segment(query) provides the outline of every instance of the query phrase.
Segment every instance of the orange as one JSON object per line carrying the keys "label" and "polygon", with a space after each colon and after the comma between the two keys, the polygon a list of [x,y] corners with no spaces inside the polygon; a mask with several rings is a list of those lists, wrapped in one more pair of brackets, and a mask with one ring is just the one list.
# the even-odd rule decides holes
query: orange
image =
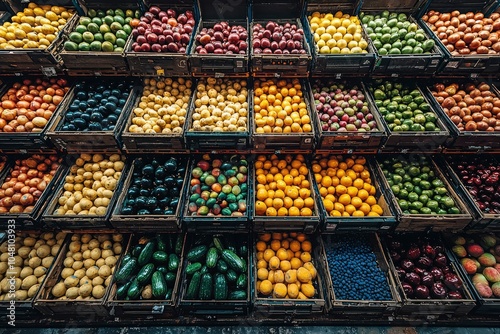
{"label": "orange", "polygon": [[285,180],[277,180],[276,183],[278,190],[284,191],[286,188],[287,184]]}
{"label": "orange", "polygon": [[300,198],[296,198],[293,202],[293,206],[297,207],[298,209],[302,209],[304,206],[304,201],[303,199],[299,197]]}
{"label": "orange", "polygon": [[288,256],[288,254],[286,250],[287,249],[281,248],[279,248],[276,253],[276,256],[282,261],[287,260]]}
{"label": "orange", "polygon": [[351,203],[354,207],[358,209],[359,208],[360,208],[363,203],[361,199],[358,197],[356,196],[351,198]]}
{"label": "orange", "polygon": [[277,216],[277,210],[273,207],[268,207],[266,210],[266,216]]}
{"label": "orange", "polygon": [[380,215],[377,213],[372,211],[371,210],[367,216],[375,217],[379,217]]}
{"label": "orange", "polygon": [[296,186],[299,186],[301,184],[302,180],[303,179],[299,176],[297,176],[295,177],[294,178],[293,184]]}
{"label": "orange", "polygon": [[310,182],[307,180],[302,180],[300,186],[301,188],[305,188],[309,189],[311,188],[310,186]]}
{"label": "orange", "polygon": [[[258,260],[257,267],[258,269],[263,268],[267,268],[268,266],[267,262],[263,259],[259,259],[261,260]],[[263,254],[262,252],[261,254]]]}
{"label": "orange", "polygon": [[369,205],[365,203],[363,203],[358,209],[358,210],[363,212],[365,214],[363,215],[368,215],[370,213],[371,209],[370,205]]}
{"label": "orange", "polygon": [[277,251],[281,248],[281,241],[276,239],[274,239],[271,243],[271,249],[276,252]]}
{"label": "orange", "polygon": [[287,259],[280,261],[280,268],[284,273],[285,271],[285,273],[291,269],[291,264]]}
{"label": "orange", "polygon": [[289,248],[287,251],[288,257],[288,261],[291,261],[294,257],[294,252],[292,252]]}
{"label": "orange", "polygon": [[352,169],[350,169],[346,171],[347,176],[352,180],[355,180],[357,177],[356,171],[355,173]]}
{"label": "orange", "polygon": [[342,213],[336,210],[332,210],[330,213],[330,216],[334,217],[338,217],[342,216]]}
{"label": "orange", "polygon": [[364,180],[368,179],[369,177],[370,179],[370,172],[367,170],[365,170],[360,173],[360,177]]}
{"label": "orange", "polygon": [[343,185],[347,187],[351,186],[352,184],[352,180],[351,178],[347,176],[343,176],[340,181],[342,185]]}
{"label": "orange", "polygon": [[312,170],[314,173],[318,173],[321,172],[322,168],[321,165],[320,165],[316,163],[315,162],[312,166]]}
{"label": "orange", "polygon": [[261,234],[259,237],[260,240],[265,242],[269,242],[271,239],[271,234],[269,233],[264,233],[266,234]]}
{"label": "orange", "polygon": [[307,176],[309,173],[309,171],[307,167],[303,165],[302,164],[299,168],[299,174],[302,175]]}
{"label": "orange", "polygon": [[342,213],[344,212],[345,208],[343,204],[337,202],[335,203],[334,204],[334,210],[339,212]]}
{"label": "orange", "polygon": [[360,164],[355,164],[352,166],[352,170],[358,173],[360,173],[364,170],[364,166]]}
{"label": "orange", "polygon": [[349,213],[347,214],[351,215],[356,211],[356,207],[354,205],[350,204],[346,206],[345,207],[345,212],[343,213]]}
{"label": "orange", "polygon": [[283,238],[282,234],[280,233],[272,233],[272,239],[275,240],[273,239],[280,240],[280,242]]}
{"label": "orange", "polygon": [[255,205],[255,210],[258,215],[264,215],[266,211],[267,207],[265,203],[261,201],[257,201]]}
{"label": "orange", "polygon": [[350,195],[346,194],[344,194],[339,197],[338,201],[345,206],[346,205],[350,204],[351,200],[351,199]]}
{"label": "orange", "polygon": [[[290,260],[291,268],[292,269],[296,269],[300,268],[303,264],[299,257],[298,259],[295,257]],[[266,264],[267,266],[267,263]]]}
{"label": "orange", "polygon": [[375,197],[370,195],[370,196],[367,197],[365,201],[368,205],[372,206],[376,204],[377,204],[377,202],[375,198]]}
{"label": "orange", "polygon": [[351,215],[347,212],[345,212],[341,215],[344,217],[350,217]]}
{"label": "orange", "polygon": [[287,210],[288,209],[292,206],[294,205],[294,200],[293,200],[289,197],[285,197],[284,200],[284,206]]}
{"label": "orange", "polygon": [[329,212],[333,210],[334,208],[334,203],[330,200],[325,199],[323,202],[323,204],[327,212]]}
{"label": "orange", "polygon": [[278,209],[277,214],[279,216],[288,216],[288,211],[286,207],[282,207]]}
{"label": "orange", "polygon": [[363,189],[364,183],[365,182],[361,179],[359,178],[355,178],[357,179],[354,179],[353,186],[357,188],[358,189]]}
{"label": "orange", "polygon": [[[361,200],[366,201],[368,199],[369,195],[368,191],[364,190],[365,189],[360,189],[357,194],[357,195]],[[370,205],[372,205],[371,203]]]}
{"label": "orange", "polygon": [[362,212],[363,211],[358,210],[357,210],[351,215],[357,217],[362,217],[366,215]]}
{"label": "orange", "polygon": [[292,132],[300,132],[301,128],[299,124],[295,122],[291,125],[291,128]]}
{"label": "orange", "polygon": [[291,197],[289,198],[295,199],[299,197],[299,193],[297,189],[294,187],[290,186],[289,185],[285,191],[286,196]]}
{"label": "orange", "polygon": [[263,257],[265,261],[269,262],[270,259],[274,256],[275,256],[275,252],[271,249],[266,249],[264,252],[264,257]]}
{"label": "orange", "polygon": [[257,191],[257,198],[259,201],[263,201],[268,197],[267,192],[265,189],[262,188]]}
{"label": "orange", "polygon": [[291,251],[296,252],[300,250],[301,249],[301,245],[299,241],[295,240],[294,240],[290,242],[290,249]]}
{"label": "orange", "polygon": [[371,206],[371,211],[372,211],[380,215],[383,215],[383,209],[377,204]]}
{"label": "orange", "polygon": [[310,197],[311,193],[309,189],[301,188],[299,191],[299,196],[304,199]]}
{"label": "orange", "polygon": [[267,180],[266,175],[262,174],[261,174],[257,176],[257,182],[260,184],[266,184],[267,182]]}
{"label": "orange", "polygon": [[376,193],[376,189],[373,185],[369,191],[370,195],[375,195]]}
{"label": "orange", "polygon": [[328,160],[327,166],[331,168],[337,168],[339,164],[338,160],[335,158],[331,158],[333,159]]}
{"label": "orange", "polygon": [[270,173],[269,172],[266,176],[266,180],[268,184],[269,183],[274,182],[274,176]]}
{"label": "orange", "polygon": [[293,183],[293,179],[295,178],[291,175],[289,174],[284,176],[283,181],[284,181],[286,185],[291,186]]}
{"label": "orange", "polygon": [[313,208],[314,206],[314,199],[311,197],[307,197],[309,198],[304,199],[304,203],[305,207],[309,208]]}
{"label": "orange", "polygon": [[293,206],[290,208],[289,209],[289,216],[300,216],[300,211],[297,207]]}
{"label": "orange", "polygon": [[340,181],[338,177],[337,176],[333,176],[332,179],[332,186],[336,187],[337,186],[340,184]]}
{"label": "orange", "polygon": [[298,241],[302,243],[303,242],[306,240],[307,240],[307,236],[303,233],[298,233],[296,238],[297,240]]}
{"label": "orange", "polygon": [[345,176],[345,170],[343,169],[338,169],[337,172],[336,176],[339,178],[341,178]]}
{"label": "orange", "polygon": [[257,252],[258,251],[265,251],[267,248],[267,244],[263,241],[258,241],[256,245]]}
{"label": "orange", "polygon": [[311,209],[306,207],[305,207],[300,210],[300,215],[303,216],[312,216],[313,214]]}
{"label": "orange", "polygon": [[354,159],[350,158],[347,158],[346,161],[347,167],[350,168],[355,164],[355,163]]}
{"label": "orange", "polygon": [[311,260],[311,254],[308,252],[305,251],[301,253],[300,257],[301,261],[305,262],[304,263],[312,261]]}
{"label": "orange", "polygon": [[284,248],[286,250],[290,249],[289,248],[290,242],[289,240],[282,240],[281,244],[282,248]]}
{"label": "orange", "polygon": [[325,187],[328,187],[332,185],[332,181],[331,177],[327,176],[323,177],[321,181],[321,185]]}
{"label": "orange", "polygon": [[347,189],[347,194],[348,194],[352,197],[357,196],[358,190],[358,188],[351,186],[350,185]]}
{"label": "orange", "polygon": [[347,170],[348,167],[346,163],[344,162],[340,162],[339,164],[339,168],[343,170]]}
{"label": "orange", "polygon": [[342,195],[347,193],[347,188],[343,185],[340,185],[336,186],[336,194],[338,195]]}
{"label": "orange", "polygon": [[292,168],[298,169],[299,168],[302,166],[302,162],[296,159],[297,160],[293,160],[291,164]]}
{"label": "orange", "polygon": [[[301,243],[301,249],[305,252],[310,252],[312,249],[312,245],[310,241],[306,240]],[[310,262],[308,261],[303,261],[306,262]]]}

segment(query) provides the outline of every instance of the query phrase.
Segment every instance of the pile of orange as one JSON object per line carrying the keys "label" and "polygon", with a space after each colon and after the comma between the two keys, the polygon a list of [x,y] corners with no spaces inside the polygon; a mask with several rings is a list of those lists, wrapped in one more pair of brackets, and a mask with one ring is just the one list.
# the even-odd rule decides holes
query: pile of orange
{"label": "pile of orange", "polygon": [[314,174],[324,206],[330,216],[360,217],[369,216],[379,216],[383,215],[383,210],[381,206],[377,204],[376,193],[376,188],[372,184],[370,172],[366,166],[366,158],[353,156],[345,158],[341,156],[317,156],[312,165],[312,170]]}
{"label": "pile of orange", "polygon": [[308,133],[312,132],[312,128],[311,121],[303,95],[301,84],[298,79],[270,79],[266,81],[255,80],[254,85],[254,107],[255,115],[256,133]]}
{"label": "pile of orange", "polygon": [[269,156],[263,155],[259,155],[255,161],[256,193],[255,211],[257,216],[312,216],[314,209],[314,199],[311,195],[311,185],[308,178],[309,171],[305,163],[304,157],[300,154],[295,156],[287,155],[281,159],[275,155]]}
{"label": "pile of orange", "polygon": [[260,235],[256,244],[257,258],[256,260],[257,274],[256,288],[260,296],[271,296],[275,298],[298,299],[307,299],[312,298],[316,295],[316,291],[313,282],[317,277],[317,271],[312,261],[312,245],[305,234],[299,233],[268,233]]}

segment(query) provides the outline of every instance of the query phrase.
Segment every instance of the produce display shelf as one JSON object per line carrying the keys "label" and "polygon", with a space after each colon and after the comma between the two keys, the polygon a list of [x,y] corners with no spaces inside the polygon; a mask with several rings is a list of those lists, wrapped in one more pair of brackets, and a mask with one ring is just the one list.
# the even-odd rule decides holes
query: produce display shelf
{"label": "produce display shelf", "polygon": [[[45,316],[59,316],[80,318],[95,319],[108,316],[109,311],[106,305],[106,300],[108,299],[112,285],[111,283],[106,287],[104,296],[100,299],[78,300],[59,300],[51,298],[51,289],[58,283],[62,271],[64,267],[64,262],[72,238],[68,236],[53,264],[52,269],[48,272],[44,283],[40,288],[35,298],[34,307]],[[123,250],[128,249],[131,237],[130,235],[123,235],[122,250],[118,260],[115,265],[119,267],[123,258]]]}
{"label": "produce display shelf", "polygon": [[[178,53],[137,52],[132,49],[134,39],[133,35],[129,36],[127,43],[124,48],[125,52],[125,56],[129,69],[130,74],[136,76],[189,76],[191,72],[189,66],[189,49],[195,35],[196,27],[195,25],[189,43],[184,54]],[[193,11],[196,23],[197,25],[199,21],[199,5],[198,1],[178,0],[168,2],[156,0],[145,0],[144,3],[146,9],[152,6],[158,6],[161,10],[174,9],[176,12],[189,10]]]}
{"label": "produce display shelf", "polygon": [[307,11],[303,14],[304,22],[303,20],[304,30],[311,48],[313,59],[311,74],[315,76],[343,75],[350,76],[365,76],[369,74],[373,67],[377,56],[375,49],[370,39],[369,39],[363,26],[361,25],[363,38],[367,41],[368,45],[366,54],[320,54],[313,38],[309,21],[307,17],[314,12],[327,13],[335,14],[338,10],[345,14],[356,15],[357,9],[357,3],[347,0],[336,1],[334,7],[330,1],[324,0],[315,0],[313,1],[307,1],[304,9]]}
{"label": "produce display shelf", "polygon": [[[140,88],[136,86],[128,92],[129,94],[116,123],[114,131],[63,131],[62,128],[66,121],[66,114],[69,110],[70,105],[76,97],[76,88],[74,87],[70,90],[61,104],[59,105],[54,117],[55,119],[47,131],[47,136],[52,143],[60,150],[68,152],[70,154],[82,152],[119,152],[121,147],[119,136],[123,129],[126,117],[128,119],[132,108],[132,102],[140,92]],[[104,83],[114,82],[107,79]],[[103,82],[101,79],[95,83]]]}
{"label": "produce display shelf", "polygon": [[349,314],[361,316],[371,315],[380,316],[390,316],[396,314],[401,306],[401,298],[396,288],[396,284],[384,253],[379,236],[375,233],[369,233],[368,236],[371,248],[376,257],[376,262],[385,275],[386,283],[389,287],[392,300],[381,301],[383,300],[344,300],[336,298],[328,263],[325,249],[325,245],[334,243],[332,235],[324,235],[321,239],[321,267],[325,267],[326,284],[324,288],[325,294],[327,296],[328,312],[335,315],[345,315]]}
{"label": "produce display shelf", "polygon": [[379,113],[376,111],[376,107],[366,94],[367,90],[361,81],[339,81],[339,83],[345,83],[347,88],[356,86],[364,93],[370,111],[374,117],[377,124],[376,129],[366,132],[348,131],[344,132],[332,131],[323,131],[318,114],[316,110],[314,96],[311,86],[310,80],[308,90],[310,92],[309,96],[311,99],[310,105],[317,138],[316,141],[316,151],[323,150],[339,151],[348,148],[354,150],[372,150],[377,151],[387,138]]}
{"label": "produce display shelf", "polygon": [[127,192],[132,185],[132,178],[134,173],[138,168],[135,163],[135,159],[131,164],[131,167],[123,184],[122,191],[119,196],[110,219],[110,223],[116,230],[131,231],[145,231],[172,232],[180,231],[182,227],[181,213],[184,206],[184,200],[182,196],[184,193],[184,189],[187,185],[186,181],[189,174],[188,173],[187,168],[189,164],[186,158],[180,168],[185,169],[183,178],[184,182],[180,190],[180,196],[178,205],[173,215],[159,215],[155,214],[151,215],[141,215],[137,214],[127,215],[121,212],[123,205],[128,197]]}

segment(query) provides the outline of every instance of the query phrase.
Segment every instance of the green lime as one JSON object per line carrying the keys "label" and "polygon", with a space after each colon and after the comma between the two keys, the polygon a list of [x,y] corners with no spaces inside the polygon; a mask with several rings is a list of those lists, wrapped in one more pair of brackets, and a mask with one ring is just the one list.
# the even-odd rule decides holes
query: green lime
{"label": "green lime", "polygon": [[87,27],[83,25],[77,25],[75,29],[75,32],[77,32],[81,34],[82,34],[88,30],[88,25]]}
{"label": "green lime", "polygon": [[126,42],[127,41],[121,38],[117,38],[116,41],[117,48],[118,47],[123,48],[125,46]]}
{"label": "green lime", "polygon": [[71,41],[78,44],[79,42],[80,44],[83,40],[82,34],[81,34],[78,32],[71,32],[69,36],[70,41]]}
{"label": "green lime", "polygon": [[114,22],[120,23],[123,26],[125,23],[125,21],[123,17],[116,15],[113,18]]}
{"label": "green lime", "polygon": [[77,51],[78,49],[78,44],[75,43],[71,41],[66,41],[64,44],[64,50],[69,51]]}
{"label": "green lime", "polygon": [[133,29],[132,28],[129,24],[124,24],[123,27],[123,31],[128,35],[126,36],[130,35]]}
{"label": "green lime", "polygon": [[400,189],[399,185],[392,185],[391,188],[392,192],[397,196],[399,194],[400,190]]}
{"label": "green lime", "polygon": [[122,30],[118,30],[115,34],[116,38],[121,39],[127,40],[128,36],[126,32]]}
{"label": "green lime", "polygon": [[113,17],[111,16],[105,16],[103,19],[103,23],[108,24],[106,25],[111,25],[114,21]]}
{"label": "green lime", "polygon": [[90,49],[90,45],[86,42],[81,42],[78,46],[78,50],[81,51],[89,51]]}
{"label": "green lime", "polygon": [[97,14],[96,10],[92,9],[89,9],[87,15],[92,18],[95,17],[96,17]]}
{"label": "green lime", "polygon": [[454,207],[448,209],[448,213],[451,214],[460,214],[461,212],[458,208],[454,206]]}
{"label": "green lime", "polygon": [[114,48],[112,43],[106,40],[106,41],[102,43],[102,51],[107,52],[113,52]]}
{"label": "green lime", "polygon": [[104,24],[100,26],[99,31],[103,34],[104,34],[111,31],[109,26],[105,24]]}
{"label": "green lime", "polygon": [[403,210],[407,210],[409,207],[408,202],[405,200],[399,200],[398,203],[401,209]]}
{"label": "green lime", "polygon": [[79,24],[82,25],[86,26],[90,23],[92,22],[90,18],[85,16],[81,16],[79,20]]}
{"label": "green lime", "polygon": [[439,203],[437,201],[433,200],[429,200],[426,204],[428,208],[429,208],[434,212],[436,212],[437,211],[439,207]]}
{"label": "green lime", "polygon": [[94,40],[90,45],[90,50],[93,51],[101,51],[101,42],[99,41]]}
{"label": "green lime", "polygon": [[83,36],[83,40],[88,43],[90,43],[94,41],[94,35],[90,32],[86,32],[81,36]]}
{"label": "green lime", "polygon": [[95,16],[92,20],[92,23],[94,23],[98,26],[102,25],[103,23],[101,19],[102,18],[96,17]]}
{"label": "green lime", "polygon": [[95,23],[91,23],[87,26],[87,30],[90,32],[94,34],[99,32],[99,25],[98,25]]}
{"label": "green lime", "polygon": [[105,41],[104,40],[103,35],[100,33],[95,33],[94,36],[94,40],[101,42]]}
{"label": "green lime", "polygon": [[408,201],[413,202],[418,201],[419,196],[418,195],[417,193],[411,192],[408,195]]}
{"label": "green lime", "polygon": [[420,210],[420,213],[423,214],[431,214],[432,212],[430,208],[426,207],[422,207]]}

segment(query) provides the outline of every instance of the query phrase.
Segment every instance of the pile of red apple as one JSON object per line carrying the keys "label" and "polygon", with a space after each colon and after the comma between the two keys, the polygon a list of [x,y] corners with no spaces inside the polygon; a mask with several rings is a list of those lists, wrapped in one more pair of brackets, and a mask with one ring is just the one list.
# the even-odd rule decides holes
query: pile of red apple
{"label": "pile of red apple", "polygon": [[207,29],[206,27],[202,28],[196,38],[196,47],[195,52],[198,54],[246,54],[248,46],[248,34],[246,28],[240,25],[231,26],[228,22],[220,22],[213,25],[213,27]]}
{"label": "pile of red apple", "polygon": [[453,244],[452,251],[460,260],[461,264],[465,270],[471,277],[472,282],[479,295],[484,298],[500,297],[500,240],[492,234],[482,234],[474,237],[466,236],[458,236],[453,238]]}
{"label": "pile of red apple", "polygon": [[252,40],[254,54],[306,54],[304,43],[304,33],[303,29],[298,28],[296,24],[287,23],[283,25],[277,23],[273,21],[270,21],[264,26],[258,23],[253,25]]}
{"label": "pile of red apple", "polygon": [[163,12],[158,6],[152,6],[141,18],[137,26],[133,29],[132,34],[134,38],[134,42],[131,49],[136,52],[152,52],[175,53],[186,53],[186,49],[195,25],[195,20],[192,11],[187,11],[183,13],[177,14],[175,10],[171,9]]}

